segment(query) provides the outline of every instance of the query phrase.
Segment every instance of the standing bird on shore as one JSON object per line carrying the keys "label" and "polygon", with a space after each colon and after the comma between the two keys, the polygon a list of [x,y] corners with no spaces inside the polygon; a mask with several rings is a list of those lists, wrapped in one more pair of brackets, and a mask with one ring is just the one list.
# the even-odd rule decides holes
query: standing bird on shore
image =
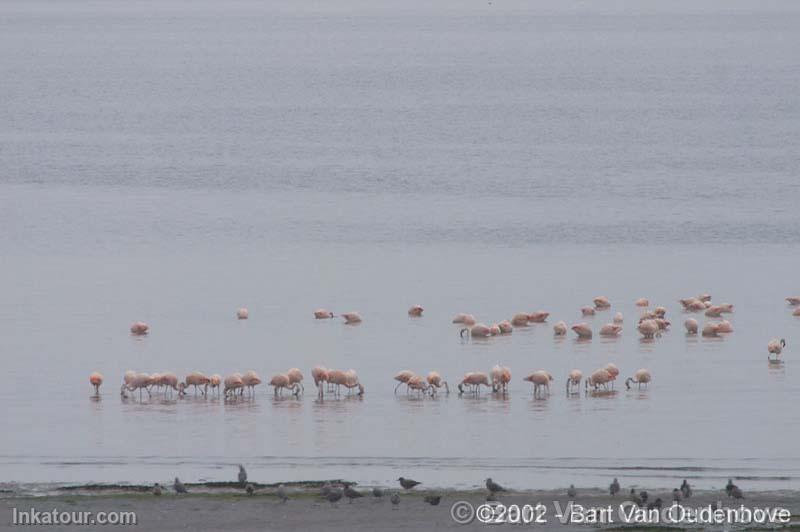
{"label": "standing bird on shore", "polygon": [[249,483],[248,483],[245,488],[245,490],[248,496],[253,496],[255,490],[253,485]]}
{"label": "standing bird on shore", "polygon": [[344,496],[348,498],[350,503],[352,503],[354,499],[358,498],[363,497],[362,493],[356,490],[349,485],[346,485],[344,489]]}
{"label": "standing bird on shore", "polygon": [[684,479],[680,489],[685,500],[691,497],[692,493],[692,492],[691,488],[686,479]]}
{"label": "standing bird on shore", "polygon": [[572,483],[568,488],[567,492],[567,496],[571,499],[576,497],[577,493],[576,489]]}
{"label": "standing bird on shore", "polygon": [[188,493],[188,491],[184,485],[179,479],[178,477],[175,477],[174,482],[174,489],[176,493],[183,494]]}
{"label": "standing bird on shore", "polygon": [[485,484],[490,493],[490,494],[494,495],[495,493],[503,491],[508,491],[500,485],[493,481],[492,478],[488,478],[485,480]]}
{"label": "standing bird on shore", "polygon": [[441,500],[441,495],[428,495],[424,497],[424,502],[425,502],[433,506],[438,506]]}
{"label": "standing bird on shore", "polygon": [[637,506],[641,506],[643,502],[639,494],[636,493],[634,488],[631,488],[631,489],[629,493],[630,500]]}
{"label": "standing bird on shore", "polygon": [[421,483],[411,479],[407,479],[403,477],[399,477],[398,480],[403,489],[408,490],[413,488]]}
{"label": "standing bird on shore", "polygon": [[674,488],[672,492],[672,497],[673,501],[680,502],[682,499],[682,492],[678,488]]}
{"label": "standing bird on shore", "polygon": [[620,490],[620,485],[617,478],[614,478],[612,482],[609,487],[609,492],[611,496],[615,496]]}
{"label": "standing bird on shore", "polygon": [[643,383],[647,388],[647,384],[652,380],[652,376],[649,370],[643,368],[636,371],[633,377],[628,378],[625,382],[626,386],[626,389],[630,390],[630,383],[636,383],[640,390]]}
{"label": "standing bird on shore", "polygon": [[239,484],[244,485],[246,484],[247,480],[247,473],[243,465],[239,464],[238,466],[239,470],[238,475],[238,480]]}
{"label": "standing bird on shore", "polygon": [[152,491],[154,496],[161,496],[162,494],[162,488],[159,483],[155,483]]}
{"label": "standing bird on shore", "polygon": [[775,355],[775,361],[779,358],[782,352],[782,351],[786,344],[785,339],[778,340],[774,339],[768,343],[768,351],[769,355]]}
{"label": "standing bird on shore", "polygon": [[390,499],[392,506],[392,510],[396,510],[400,502],[400,496],[398,492],[394,492],[390,497]]}
{"label": "standing bird on shore", "polygon": [[735,499],[743,499],[745,498],[742,491],[738,486],[734,485],[731,490],[731,492],[730,496]]}
{"label": "standing bird on shore", "polygon": [[424,310],[422,306],[418,305],[413,305],[408,311],[408,315],[411,317],[421,317],[423,313]]}
{"label": "standing bird on shore", "polygon": [[732,480],[732,479],[729,478],[725,488],[726,494],[729,498],[731,495],[732,490],[735,486],[735,485]]}
{"label": "standing bird on shore", "polygon": [[99,396],[99,389],[103,382],[103,375],[98,372],[93,372],[89,377],[90,384],[94,387],[96,397]]}
{"label": "standing bird on shore", "polygon": [[341,489],[336,488],[330,490],[325,497],[331,504],[332,506],[342,498],[343,494]]}
{"label": "standing bird on shore", "polygon": [[277,488],[276,494],[279,499],[281,500],[281,503],[286,503],[288,499],[288,496],[286,492],[285,488],[283,484],[279,484]]}

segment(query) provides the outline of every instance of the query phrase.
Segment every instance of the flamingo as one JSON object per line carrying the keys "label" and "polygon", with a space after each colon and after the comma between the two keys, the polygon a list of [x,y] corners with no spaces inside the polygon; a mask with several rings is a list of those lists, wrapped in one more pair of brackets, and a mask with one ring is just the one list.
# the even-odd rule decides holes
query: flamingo
{"label": "flamingo", "polygon": [[408,315],[411,317],[421,317],[423,312],[423,307],[419,305],[413,305],[408,311]]}
{"label": "flamingo", "polygon": [[134,321],[130,327],[131,334],[136,335],[144,335],[148,334],[149,330],[149,326],[147,323],[140,321]]}
{"label": "flamingo", "polygon": [[449,386],[447,382],[443,380],[440,374],[435,371],[431,371],[427,376],[427,381],[431,386],[431,391],[432,395],[435,394],[435,391],[443,386],[445,387],[447,395],[449,392]]}
{"label": "flamingo", "polygon": [[476,321],[475,317],[470,314],[459,313],[453,318],[452,323],[457,324],[462,324],[468,326],[475,325]]}
{"label": "flamingo", "polygon": [[184,388],[188,388],[190,386],[194,386],[195,396],[199,387],[202,386],[201,393],[204,395],[206,395],[208,385],[210,381],[208,377],[201,373],[197,372],[192,372],[187,375],[184,381]]}
{"label": "flamingo", "polygon": [[785,339],[778,340],[773,338],[768,344],[768,352],[770,355],[775,354],[775,360],[778,360],[781,354],[783,349],[786,345]]}
{"label": "flamingo", "polygon": [[346,383],[346,376],[344,371],[332,369],[327,371],[328,384],[333,387],[333,391],[337,396],[340,392],[340,387]]}
{"label": "flamingo", "polygon": [[657,318],[664,318],[666,314],[667,310],[664,306],[659,306],[654,309],[654,313]]}
{"label": "flamingo", "polygon": [[240,394],[244,386],[242,375],[238,373],[234,373],[226,377],[223,382],[224,388],[223,392],[226,398],[230,395],[235,396],[238,390]]}
{"label": "flamingo", "polygon": [[511,374],[509,368],[499,365],[495,365],[490,371],[492,386],[493,390],[505,393],[507,392],[508,384],[511,379]]}
{"label": "flamingo", "polygon": [[625,381],[626,387],[629,391],[631,382],[638,384],[640,390],[643,383],[647,388],[647,384],[651,381],[652,377],[650,371],[643,368],[636,371],[633,377],[630,377]]}
{"label": "flamingo", "polygon": [[423,394],[427,392],[431,386],[426,380],[422,377],[418,375],[413,375],[409,380],[407,384],[408,388],[411,390],[419,391]]}
{"label": "flamingo", "polygon": [[464,392],[463,386],[467,385],[471,387],[473,393],[479,394],[481,385],[488,387],[491,387],[489,377],[486,373],[480,372],[467,372],[458,386],[459,393],[463,394]]}
{"label": "flamingo", "polygon": [[143,388],[147,392],[150,398],[151,394],[150,388],[153,383],[152,379],[147,373],[137,373],[130,378],[123,384],[123,388],[133,392],[138,389],[141,400]]}
{"label": "flamingo", "polygon": [[398,389],[401,385],[406,384],[408,391],[408,384],[409,380],[415,376],[415,373],[409,370],[403,370],[396,374],[393,378],[398,381],[398,385],[395,388],[394,393],[396,394]]}
{"label": "flamingo", "polygon": [[539,310],[534,312],[529,315],[529,322],[534,323],[542,323],[546,322],[546,321],[550,314],[551,313]]}
{"label": "flamingo", "polygon": [[721,317],[722,311],[723,310],[721,306],[716,305],[708,308],[705,312],[705,316],[708,317],[713,317],[717,318]]}
{"label": "flamingo", "polygon": [[537,370],[527,376],[522,380],[533,383],[534,387],[534,396],[539,396],[539,389],[543,389],[546,394],[549,394],[549,384],[553,379],[552,375],[543,370]]}
{"label": "flamingo", "polygon": [[718,323],[718,332],[721,333],[732,333],[734,329],[730,321],[726,320],[723,320]]}
{"label": "flamingo", "polygon": [[489,331],[491,336],[496,336],[501,334],[501,329],[499,325],[498,324],[494,324],[489,327]]}
{"label": "flamingo", "polygon": [[511,322],[513,326],[522,327],[527,326],[529,321],[529,314],[525,313],[517,313],[512,317]]}
{"label": "flamingo", "polygon": [[357,324],[362,322],[361,316],[356,312],[346,312],[341,315],[345,321],[345,324]]}
{"label": "flamingo", "polygon": [[671,324],[672,323],[667,320],[662,318],[656,318],[652,321],[655,321],[658,326],[659,330],[666,330]]}
{"label": "flamingo", "polygon": [[596,309],[607,309],[611,307],[611,304],[607,297],[603,296],[598,296],[593,299],[594,304]]}
{"label": "flamingo", "polygon": [[594,316],[595,314],[595,309],[589,306],[585,306],[581,308],[581,312],[583,316]]}
{"label": "flamingo", "polygon": [[796,317],[800,316],[800,308],[798,308],[793,311],[792,315]]}
{"label": "flamingo", "polygon": [[623,323],[624,320],[623,315],[621,312],[617,312],[614,317],[613,321],[615,322],[613,323],[619,324]]}
{"label": "flamingo", "polygon": [[301,392],[304,392],[304,386],[302,383],[304,376],[299,368],[290,368],[286,374],[290,380],[290,384],[297,384],[299,387]]}
{"label": "flamingo", "polygon": [[99,389],[103,382],[103,375],[98,372],[94,372],[90,374],[89,379],[90,384],[94,387],[96,397],[99,396]]}
{"label": "flamingo", "polygon": [[292,384],[288,375],[284,374],[279,374],[272,377],[268,385],[274,386],[274,394],[276,397],[281,393],[284,388],[292,391],[295,396],[299,395],[299,388],[297,384]]}
{"label": "flamingo", "polygon": [[484,324],[481,323],[474,325],[470,328],[462,328],[459,335],[463,338],[466,332],[472,337],[483,338],[490,337],[492,334],[491,329]]}
{"label": "flamingo", "polygon": [[513,328],[512,323],[507,320],[506,320],[499,322],[498,326],[500,330],[500,334],[510,334],[513,332]]}
{"label": "flamingo", "polygon": [[697,296],[697,300],[698,299],[703,302],[710,302],[712,298],[710,294],[706,293],[704,293]]}
{"label": "flamingo", "polygon": [[321,309],[317,309],[313,312],[315,319],[330,319],[335,317],[333,313],[333,312],[330,311],[326,309],[320,308]]}
{"label": "flamingo", "polygon": [[695,298],[689,302],[684,308],[689,311],[696,312],[702,311],[706,309],[707,305],[703,302]]}
{"label": "flamingo", "polygon": [[221,383],[222,385],[222,380],[221,376],[217,374],[213,374],[209,379],[209,385],[213,391],[214,389],[218,395],[219,394],[219,390]]}
{"label": "flamingo", "polygon": [[571,328],[577,335],[581,339],[588,339],[592,338],[592,331],[590,326],[586,323],[580,323],[574,324]]}
{"label": "flamingo", "polygon": [[706,323],[702,330],[702,336],[707,337],[717,337],[719,332],[719,323]]}
{"label": "flamingo", "polygon": [[719,305],[721,313],[733,313],[734,311],[734,305],[729,303],[724,303]]}
{"label": "flamingo", "polygon": [[786,298],[785,298],[787,302],[790,306],[799,306],[800,304],[800,297],[788,297]]}
{"label": "flamingo", "polygon": [[242,382],[244,387],[251,395],[255,396],[255,386],[261,384],[262,382],[258,374],[253,370],[247,370],[242,377]]}
{"label": "flamingo", "polygon": [[567,325],[564,321],[560,321],[555,324],[553,328],[555,337],[556,336],[563,336],[567,334]]}
{"label": "flamingo", "polygon": [[608,383],[613,380],[612,376],[605,368],[601,368],[596,370],[584,381],[587,392],[590,385],[596,390],[598,386],[603,385],[606,389]]}
{"label": "flamingo", "polygon": [[170,372],[162,373],[160,380],[160,384],[165,387],[165,394],[170,391],[170,395],[173,390],[178,392],[178,379],[176,375]]}
{"label": "flamingo", "polygon": [[577,369],[574,369],[569,372],[567,381],[566,385],[567,393],[571,392],[573,388],[578,388],[583,377],[583,375],[581,371]]}
{"label": "flamingo", "polygon": [[690,318],[683,323],[687,331],[687,334],[692,335],[697,334],[698,330],[698,323],[696,319]]}
{"label": "flamingo", "polygon": [[635,301],[635,306],[642,307],[648,307],[649,303],[648,299],[644,298],[640,298]]}
{"label": "flamingo", "polygon": [[356,371],[352,369],[350,369],[345,372],[345,379],[344,386],[350,391],[358,387],[358,395],[363,397],[365,389],[363,385],[359,381]]}
{"label": "flamingo", "polygon": [[321,383],[327,384],[329,381],[328,374],[328,370],[325,368],[320,366],[316,366],[311,370],[311,374],[314,381],[315,385],[318,389],[318,396],[324,396],[324,386],[320,386]]}
{"label": "flamingo", "polygon": [[241,320],[245,320],[249,318],[249,312],[247,308],[239,308],[237,311],[236,316],[237,314],[237,319]]}
{"label": "flamingo", "polygon": [[599,332],[600,336],[606,336],[615,337],[619,335],[623,329],[622,326],[614,323],[610,323],[602,326]]}
{"label": "flamingo", "polygon": [[613,363],[609,363],[603,368],[607,371],[611,377],[611,381],[610,379],[612,390],[614,386],[614,381],[615,381],[620,372],[619,368]]}
{"label": "flamingo", "polygon": [[640,322],[637,328],[644,338],[653,338],[657,334],[660,329],[658,324],[655,320],[651,319],[647,319],[641,322]]}

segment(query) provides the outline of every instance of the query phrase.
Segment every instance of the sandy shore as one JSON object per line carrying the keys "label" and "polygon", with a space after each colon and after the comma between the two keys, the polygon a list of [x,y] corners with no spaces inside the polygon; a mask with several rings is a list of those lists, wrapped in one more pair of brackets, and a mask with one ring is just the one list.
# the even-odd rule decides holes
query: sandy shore
{"label": "sandy shore", "polygon": [[[34,509],[39,512],[114,512],[136,512],[136,530],[145,531],[191,530],[196,531],[292,531],[297,530],[358,531],[387,530],[424,531],[444,529],[479,530],[492,526],[473,520],[466,524],[458,524],[451,515],[451,508],[457,501],[467,501],[475,508],[486,502],[485,492],[439,491],[443,498],[439,506],[432,506],[424,502],[425,491],[402,492],[400,503],[395,509],[386,496],[379,500],[368,495],[349,504],[345,499],[334,505],[319,498],[315,488],[290,487],[290,500],[283,505],[274,495],[274,487],[260,487],[254,496],[248,496],[236,490],[196,490],[187,495],[176,495],[170,490],[160,497],[132,490],[99,490],[99,494],[89,494],[87,490],[70,490],[60,494],[35,497],[0,493],[0,530],[20,528],[12,525],[15,508],[17,513]],[[545,505],[539,524],[529,523],[523,526],[547,530],[568,531],[572,530],[665,528],[686,529],[688,524],[654,523],[648,526],[623,522],[619,507],[625,498],[612,498],[598,490],[578,492],[574,502],[586,508],[613,508],[606,523],[598,524],[561,523],[556,503],[566,509],[568,501],[565,493],[541,491],[508,493],[497,499],[504,505]],[[800,492],[780,492],[746,493],[746,500],[735,502],[719,492],[696,493],[682,504],[687,508],[696,508],[719,502],[725,507],[739,508],[742,503],[751,510],[781,507],[791,512],[791,523],[782,528],[800,530]],[[96,530],[129,528],[122,526],[101,526],[57,525],[53,526],[24,526],[28,530]],[[708,530],[765,528],[752,524],[704,526]],[[651,498],[660,497],[667,502],[670,498],[668,491],[650,493]]]}

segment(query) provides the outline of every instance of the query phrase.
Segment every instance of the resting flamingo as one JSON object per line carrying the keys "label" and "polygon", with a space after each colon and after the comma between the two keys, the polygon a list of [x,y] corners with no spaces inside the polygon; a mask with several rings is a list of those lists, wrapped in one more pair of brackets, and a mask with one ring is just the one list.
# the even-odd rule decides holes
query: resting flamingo
{"label": "resting flamingo", "polygon": [[506,320],[499,322],[498,326],[500,330],[500,334],[510,334],[513,332],[513,328],[512,323],[507,320]]}
{"label": "resting flamingo", "polygon": [[449,386],[447,382],[443,380],[439,373],[435,371],[431,371],[427,376],[427,381],[431,386],[431,391],[432,395],[435,394],[436,390],[444,386],[448,395],[449,393]]}
{"label": "resting flamingo", "polygon": [[486,338],[492,335],[491,329],[484,324],[481,323],[474,325],[470,328],[462,328],[459,335],[463,338],[467,332],[471,337],[478,338]]}
{"label": "resting flamingo", "polygon": [[475,317],[470,314],[459,313],[453,318],[452,323],[457,324],[462,324],[468,326],[475,325],[476,321]]}
{"label": "resting flamingo", "polygon": [[653,319],[646,319],[639,323],[637,330],[641,333],[644,338],[649,339],[654,338],[660,329],[658,323]]}
{"label": "resting flamingo", "polygon": [[702,330],[702,336],[707,337],[717,337],[719,332],[719,323],[706,323]]}
{"label": "resting flamingo", "polygon": [[623,328],[621,325],[614,323],[610,323],[602,326],[599,332],[600,336],[614,337],[618,336],[621,332]]}
{"label": "resting flamingo", "polygon": [[103,382],[103,375],[98,372],[92,372],[89,377],[90,384],[94,387],[96,397],[99,396],[99,389]]}
{"label": "resting flamingo", "polygon": [[314,314],[315,319],[330,319],[335,317],[333,313],[334,312],[328,311],[330,310],[319,308],[321,309],[316,309],[313,314]]}
{"label": "resting flamingo", "polygon": [[344,320],[345,320],[345,324],[358,324],[362,322],[362,318],[358,312],[346,312],[341,315]]}
{"label": "resting flamingo", "polygon": [[768,351],[769,355],[775,355],[775,360],[778,360],[783,350],[786,345],[785,339],[778,340],[773,338],[768,344]]}
{"label": "resting flamingo", "polygon": [[611,304],[607,297],[603,296],[599,296],[592,299],[596,309],[607,309],[611,307]]}
{"label": "resting flamingo", "polygon": [[249,318],[249,312],[247,308],[239,308],[237,311],[237,319],[241,320],[245,320]]}
{"label": "resting flamingo", "polygon": [[408,311],[408,315],[411,317],[421,317],[423,313],[424,310],[422,306],[418,305],[413,305]]}
{"label": "resting flamingo", "polygon": [[134,321],[130,327],[131,334],[136,335],[144,335],[148,334],[149,330],[149,325],[142,321]]}
{"label": "resting flamingo", "polygon": [[651,381],[652,377],[650,371],[643,368],[636,371],[633,377],[626,379],[625,383],[627,389],[630,389],[630,383],[632,382],[637,384],[640,390],[643,383],[647,388],[647,384]]}
{"label": "resting flamingo", "polygon": [[577,369],[574,369],[569,372],[567,381],[566,385],[567,393],[572,393],[573,389],[578,388],[583,377],[583,375],[581,371]]}
{"label": "resting flamingo", "polygon": [[549,394],[549,384],[553,379],[552,375],[543,370],[537,370],[527,376],[522,380],[533,383],[534,387],[534,396],[539,396],[542,389],[544,393]]}
{"label": "resting flamingo", "polygon": [[794,297],[787,297],[786,299],[787,303],[791,306],[799,306],[800,304],[800,297],[796,296],[792,296]]}
{"label": "resting flamingo", "polygon": [[648,307],[649,303],[648,299],[644,298],[640,298],[635,301],[635,305],[639,307]]}
{"label": "resting flamingo", "polygon": [[581,308],[581,312],[583,316],[594,316],[595,314],[595,308],[589,306],[585,306]]}
{"label": "resting flamingo", "polygon": [[623,315],[621,312],[617,312],[614,317],[613,321],[615,322],[613,323],[619,324],[623,323],[624,319]]}
{"label": "resting flamingo", "polygon": [[529,322],[534,323],[545,323],[550,314],[549,312],[541,311],[542,310],[533,312],[529,316]]}
{"label": "resting flamingo", "polygon": [[566,335],[568,330],[567,325],[564,321],[560,321],[555,324],[553,328],[554,334],[556,336],[562,336]]}
{"label": "resting flamingo", "polygon": [[517,313],[512,317],[511,322],[512,326],[522,327],[527,326],[529,321],[529,314],[525,313]]}
{"label": "resting flamingo", "polygon": [[579,339],[592,339],[592,331],[590,326],[586,323],[579,323],[574,325],[570,328],[575,332]]}
{"label": "resting flamingo", "polygon": [[699,326],[697,320],[692,318],[688,318],[684,323],[688,335],[693,335],[697,334]]}

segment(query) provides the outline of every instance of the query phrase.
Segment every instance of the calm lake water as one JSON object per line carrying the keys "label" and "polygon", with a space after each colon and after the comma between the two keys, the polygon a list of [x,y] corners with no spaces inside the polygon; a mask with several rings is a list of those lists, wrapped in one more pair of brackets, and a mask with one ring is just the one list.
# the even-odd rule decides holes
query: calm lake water
{"label": "calm lake water", "polygon": [[[464,2],[101,2],[5,0],[0,6],[0,354],[4,371],[0,482],[49,483],[234,479],[240,461],[258,482],[338,478],[385,485],[404,474],[432,486],[477,487],[487,476],[514,488],[605,486],[614,475],[626,486],[673,487],[686,477],[699,488],[721,487],[733,475],[748,489],[800,488],[799,318],[794,318],[782,298],[800,293],[800,63],[800,6],[795,2],[520,2],[503,0]],[[224,373],[254,369],[266,379],[294,365],[306,371],[306,396],[277,399],[263,385],[254,400],[120,400],[118,389],[124,370]],[[412,398],[392,393],[397,370],[439,371],[452,383],[471,370],[488,371],[496,362],[510,367],[514,378],[508,396]],[[678,298],[706,291],[735,306],[734,332],[723,339],[686,338]],[[650,389],[597,397],[563,394],[565,374],[575,366],[586,374],[611,361],[627,376],[646,366],[654,375]],[[537,308],[551,311],[550,323],[486,341],[462,341],[450,319],[461,311],[492,323]],[[590,320],[596,330],[619,310],[626,315],[620,339],[553,339],[551,323],[581,321],[578,309],[603,293],[614,307]],[[316,364],[359,371],[365,397],[316,400],[308,371]],[[674,329],[652,343],[642,343],[634,328],[638,296],[668,307]],[[534,399],[522,376],[542,367],[557,377],[550,398]],[[316,307],[361,311],[365,323],[355,327],[311,318]],[[768,366],[766,342],[786,337],[785,365]],[[92,400],[87,376],[96,369],[107,377],[100,400]],[[132,338],[127,327],[138,318],[152,324],[148,338]],[[417,302],[427,308],[422,319],[408,319],[406,309]],[[250,308],[250,321],[235,320],[238,306]]]}

